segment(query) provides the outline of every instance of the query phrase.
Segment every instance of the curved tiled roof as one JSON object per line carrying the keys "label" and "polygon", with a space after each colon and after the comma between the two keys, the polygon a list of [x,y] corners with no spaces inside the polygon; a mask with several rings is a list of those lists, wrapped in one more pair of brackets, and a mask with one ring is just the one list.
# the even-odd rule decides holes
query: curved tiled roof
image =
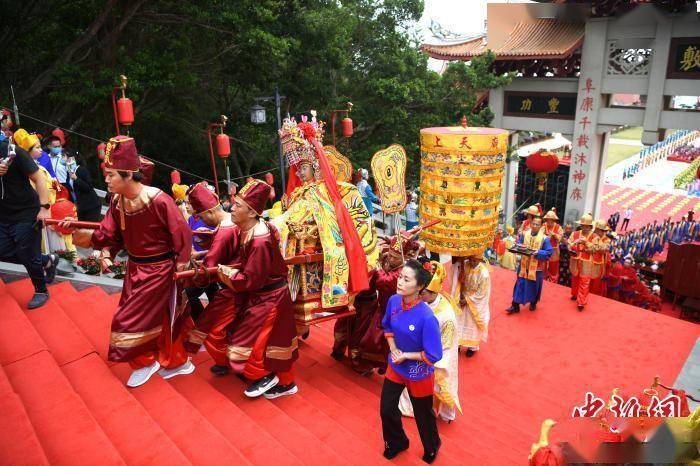
{"label": "curved tiled roof", "polygon": [[[566,58],[582,45],[585,25],[581,23],[573,23],[561,22],[554,19],[536,19],[534,20],[520,21],[514,27],[503,44],[492,49],[498,60],[513,60],[543,58]],[[484,52],[488,49],[485,36],[456,44],[424,45],[420,48],[434,58],[446,60],[467,60]]]}

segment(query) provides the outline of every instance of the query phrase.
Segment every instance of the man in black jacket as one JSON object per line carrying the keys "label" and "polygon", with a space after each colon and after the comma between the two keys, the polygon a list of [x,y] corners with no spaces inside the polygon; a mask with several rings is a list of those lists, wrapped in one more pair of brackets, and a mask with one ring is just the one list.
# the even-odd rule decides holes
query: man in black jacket
{"label": "man in black jacket", "polygon": [[[0,142],[0,260],[23,265],[30,277],[36,292],[28,304],[28,309],[34,309],[44,305],[49,297],[46,284],[52,282],[55,274],[58,257],[54,255],[41,255],[41,235],[42,221],[50,217],[47,183],[37,165],[25,150],[6,140]],[[36,191],[32,186],[31,181],[36,187]]]}

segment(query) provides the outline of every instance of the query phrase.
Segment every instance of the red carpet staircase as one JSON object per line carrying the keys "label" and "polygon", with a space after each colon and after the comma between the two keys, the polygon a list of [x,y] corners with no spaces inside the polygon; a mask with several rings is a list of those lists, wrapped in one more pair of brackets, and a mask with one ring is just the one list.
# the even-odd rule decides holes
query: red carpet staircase
{"label": "red carpet staircase", "polygon": [[[94,286],[79,292],[67,281],[50,287],[51,299],[45,307],[27,312],[25,305],[32,293],[30,282],[25,279],[9,284],[0,283],[0,411],[5,419],[0,424],[0,464],[25,465],[199,464],[282,465],[389,464],[382,457],[381,429],[378,416],[380,377],[360,378],[328,356],[333,326],[314,327],[311,338],[302,346],[296,373],[300,390],[297,395],[269,401],[263,399],[249,400],[243,395],[244,383],[232,376],[216,378],[208,370],[212,363],[205,352],[196,356],[196,373],[166,381],[155,375],[145,386],[129,390],[124,384],[131,370],[124,364],[113,364],[105,361],[111,315],[119,297]],[[481,459],[491,456],[495,439],[469,439],[468,447],[454,432],[443,428],[443,448],[436,464],[489,464]],[[410,451],[392,462],[400,465],[421,464],[422,449],[412,420],[406,425],[411,441]],[[499,464],[522,464],[524,453],[504,444]]]}

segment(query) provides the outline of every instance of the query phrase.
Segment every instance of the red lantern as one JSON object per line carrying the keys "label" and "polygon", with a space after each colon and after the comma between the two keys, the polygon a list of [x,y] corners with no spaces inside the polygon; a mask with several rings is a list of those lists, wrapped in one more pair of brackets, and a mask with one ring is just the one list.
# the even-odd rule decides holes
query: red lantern
{"label": "red lantern", "polygon": [[[75,206],[71,201],[64,199],[59,199],[50,207],[51,219],[62,220],[68,217],[77,218],[77,212]],[[52,228],[59,233],[64,234],[72,233],[72,229],[67,228],[63,228],[57,225],[53,225]]]}
{"label": "red lantern", "polygon": [[352,136],[354,132],[352,119],[348,118],[350,117],[344,117],[341,123],[342,125],[342,133],[344,137],[348,137]]}
{"label": "red lantern", "polygon": [[217,153],[219,157],[224,158],[228,158],[231,152],[229,136],[223,133],[221,133],[216,136],[216,143]]}
{"label": "red lantern", "polygon": [[171,184],[181,184],[181,176],[179,171],[177,170],[172,170],[170,176],[171,180]]}
{"label": "red lantern", "polygon": [[274,183],[274,177],[272,173],[267,173],[265,176],[265,180],[271,187]]}
{"label": "red lantern", "polygon": [[106,146],[104,143],[100,143],[97,147],[97,153],[98,157],[100,160],[104,160],[105,156],[105,152]]}
{"label": "red lantern", "polygon": [[55,128],[52,132],[51,135],[57,137],[60,141],[61,145],[65,145],[65,135],[63,131],[59,128]]}
{"label": "red lantern", "polygon": [[536,174],[537,188],[540,191],[544,191],[544,187],[547,179],[547,174],[554,172],[557,168],[559,164],[559,158],[552,152],[542,150],[534,153],[527,157],[526,162],[527,168]]}
{"label": "red lantern", "polygon": [[130,98],[122,97],[117,100],[117,108],[118,120],[120,125],[129,126],[134,122],[133,104]]}

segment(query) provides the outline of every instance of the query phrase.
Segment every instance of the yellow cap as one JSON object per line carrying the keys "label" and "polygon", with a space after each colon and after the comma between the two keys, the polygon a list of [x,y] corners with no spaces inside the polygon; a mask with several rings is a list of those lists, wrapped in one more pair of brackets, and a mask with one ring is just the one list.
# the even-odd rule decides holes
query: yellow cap
{"label": "yellow cap", "polygon": [[38,137],[33,134],[29,134],[26,130],[21,128],[14,132],[13,137],[13,141],[24,150],[28,152],[37,145],[40,145],[40,141]]}
{"label": "yellow cap", "polygon": [[186,196],[186,192],[189,186],[185,185],[177,184],[173,184],[171,189],[174,197],[175,201],[184,201]]}
{"label": "yellow cap", "polygon": [[442,285],[444,280],[446,276],[446,273],[443,265],[436,261],[431,261],[430,263],[434,271],[432,280],[426,288],[427,290],[435,293],[439,293],[442,289]]}

